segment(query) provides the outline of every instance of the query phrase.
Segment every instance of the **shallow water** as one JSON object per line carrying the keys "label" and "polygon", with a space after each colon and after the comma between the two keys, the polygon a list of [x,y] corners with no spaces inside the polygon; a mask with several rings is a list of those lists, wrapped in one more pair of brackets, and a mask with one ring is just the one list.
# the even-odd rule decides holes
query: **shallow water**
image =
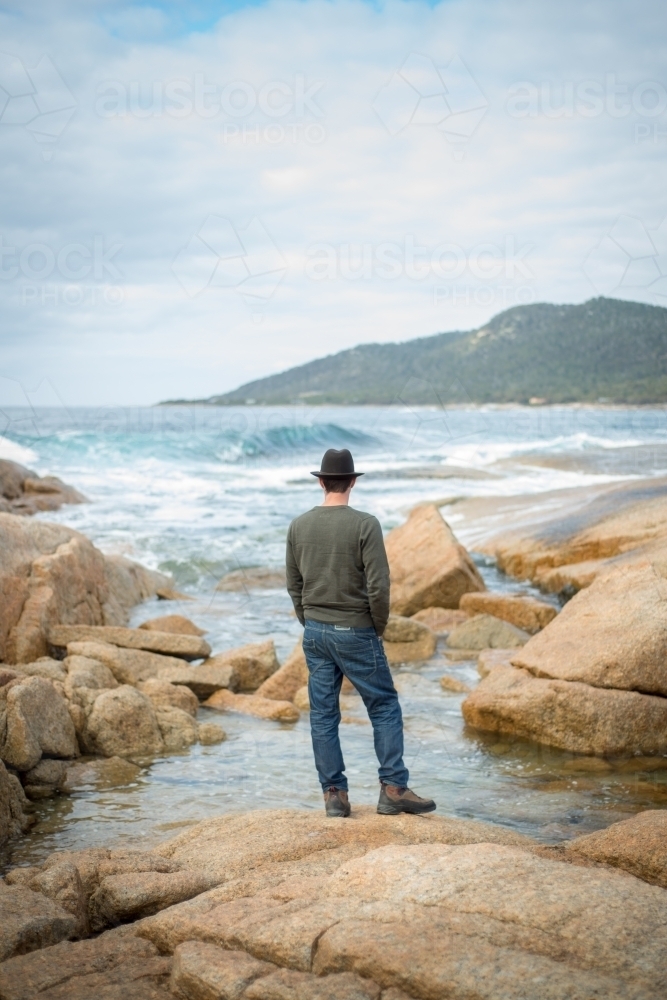
{"label": "shallow water", "polygon": [[[282,659],[301,633],[283,590],[215,591],[224,573],[248,566],[281,566],[286,528],[292,517],[320,500],[310,475],[326,446],[351,447],[358,465],[370,473],[356,487],[355,505],[376,513],[386,530],[401,522],[406,510],[420,500],[533,494],[537,505],[545,492],[667,472],[667,419],[663,409],[544,408],[413,409],[407,408],[259,408],[85,411],[6,409],[0,456],[16,458],[40,472],[57,474],[83,491],[92,503],[42,516],[82,530],[106,552],[121,552],[170,573],[191,600],[171,603],[151,601],[133,613],[132,624],[159,614],[183,612],[205,628],[214,651],[272,636]],[[667,805],[667,760],[600,761],[583,759],[520,741],[506,742],[465,729],[460,710],[463,695],[443,692],[438,679],[445,673],[473,685],[478,679],[475,663],[450,663],[441,652],[429,664],[396,670],[406,728],[406,758],[414,788],[436,798],[441,814],[489,820],[553,843],[607,825],[639,810]],[[312,763],[307,712],[293,727],[201,709],[200,714],[224,725],[228,741],[145,762],[136,780],[119,788],[89,788],[36,805],[38,821],[31,833],[5,850],[4,864],[37,862],[55,849],[159,840],[188,823],[229,810],[285,806],[322,808]],[[346,698],[342,738],[353,803],[374,803],[378,789],[371,730],[358,697]],[[492,589],[532,590],[502,576],[488,560],[478,562]],[[464,541],[479,536],[483,524],[457,526]]]}

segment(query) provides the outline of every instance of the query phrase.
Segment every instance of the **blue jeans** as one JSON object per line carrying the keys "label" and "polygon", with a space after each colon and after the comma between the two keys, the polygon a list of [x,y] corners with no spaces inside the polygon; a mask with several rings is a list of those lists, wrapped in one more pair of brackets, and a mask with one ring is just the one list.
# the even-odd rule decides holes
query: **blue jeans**
{"label": "blue jeans", "polygon": [[403,726],[401,709],[383,648],[374,628],[348,628],[306,619],[303,647],[309,673],[308,685],[312,742],[319,780],[324,790],[332,786],[346,791],[348,787],[338,730],[340,721],[339,696],[344,675],[349,679],[362,697],[373,727],[375,751],[380,765],[378,773],[381,783],[407,788],[409,775],[403,761]]}

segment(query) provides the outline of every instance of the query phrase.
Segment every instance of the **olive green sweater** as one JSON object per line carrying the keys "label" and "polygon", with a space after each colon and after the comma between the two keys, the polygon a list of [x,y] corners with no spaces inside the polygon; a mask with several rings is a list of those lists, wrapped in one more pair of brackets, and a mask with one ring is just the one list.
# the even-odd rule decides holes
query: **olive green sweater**
{"label": "olive green sweater", "polygon": [[287,587],[301,625],[308,619],[321,622],[354,627],[374,627],[378,635],[383,634],[389,615],[389,568],[380,524],[376,517],[345,505],[316,507],[292,521],[288,531],[286,557]]}

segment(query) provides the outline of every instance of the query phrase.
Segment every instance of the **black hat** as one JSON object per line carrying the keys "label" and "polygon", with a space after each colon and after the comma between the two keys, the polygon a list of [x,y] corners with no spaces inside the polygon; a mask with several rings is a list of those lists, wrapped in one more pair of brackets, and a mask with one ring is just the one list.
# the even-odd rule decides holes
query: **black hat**
{"label": "black hat", "polygon": [[355,471],[353,457],[348,449],[328,449],[323,456],[320,470],[311,472],[311,475],[321,478],[341,478],[349,476],[360,476],[365,473]]}

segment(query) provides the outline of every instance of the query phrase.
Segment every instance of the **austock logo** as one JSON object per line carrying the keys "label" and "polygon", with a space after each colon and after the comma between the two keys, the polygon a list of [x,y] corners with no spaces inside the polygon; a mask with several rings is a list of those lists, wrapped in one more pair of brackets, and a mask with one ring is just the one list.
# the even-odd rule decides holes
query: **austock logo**
{"label": "austock logo", "polygon": [[66,128],[76,109],[76,101],[49,56],[43,56],[33,69],[27,69],[18,57],[5,53],[0,53],[0,126],[23,126],[42,147],[42,156],[46,161],[51,158],[54,145]]}
{"label": "austock logo", "polygon": [[589,253],[583,264],[583,271],[599,295],[608,295],[617,291],[635,294],[640,291],[648,292],[659,305],[667,300],[667,216],[656,229],[648,230],[640,219],[622,214],[611,229]]}
{"label": "austock logo", "polygon": [[488,101],[458,54],[445,65],[438,66],[430,57],[413,52],[409,54],[401,66],[377,95],[373,107],[379,118],[393,137],[409,126],[433,126],[453,146],[455,159],[462,159],[465,146],[479,124],[488,107]]}
{"label": "austock logo", "polygon": [[172,270],[188,297],[195,298],[207,289],[231,289],[240,295],[251,306],[270,300],[288,270],[285,259],[259,218],[255,217],[243,228],[236,228],[228,218],[211,214],[178,254],[171,265]]}

